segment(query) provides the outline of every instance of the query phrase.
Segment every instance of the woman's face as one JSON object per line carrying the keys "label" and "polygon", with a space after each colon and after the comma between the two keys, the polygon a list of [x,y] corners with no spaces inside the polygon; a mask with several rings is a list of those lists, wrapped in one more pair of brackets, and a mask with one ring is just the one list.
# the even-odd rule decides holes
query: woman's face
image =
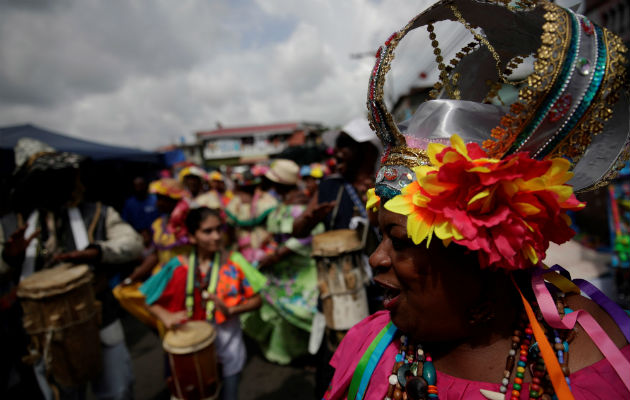
{"label": "woman's face", "polygon": [[159,212],[163,214],[170,214],[178,203],[178,200],[172,198],[164,195],[159,194],[155,197],[157,198],[156,202],[156,206]]}
{"label": "woman's face", "polygon": [[474,255],[466,254],[464,248],[453,244],[446,248],[442,245],[441,240],[434,237],[428,250],[425,242],[415,246],[407,234],[406,223],[407,217],[393,213],[381,207],[378,216],[378,222],[384,238],[369,260],[374,272],[374,280],[385,289],[384,307],[390,311],[393,323],[404,332],[423,342],[437,342],[455,340],[466,337],[470,330],[468,309],[479,301],[481,290],[481,276]]}
{"label": "woman's face", "polygon": [[209,215],[200,223],[199,227],[190,237],[191,243],[197,247],[198,251],[210,254],[220,250],[222,242],[221,226],[221,222],[219,218],[213,215]]}
{"label": "woman's face", "polygon": [[183,181],[184,185],[193,196],[197,196],[201,191],[203,183],[201,178],[197,176],[193,175],[188,175],[184,177]]}

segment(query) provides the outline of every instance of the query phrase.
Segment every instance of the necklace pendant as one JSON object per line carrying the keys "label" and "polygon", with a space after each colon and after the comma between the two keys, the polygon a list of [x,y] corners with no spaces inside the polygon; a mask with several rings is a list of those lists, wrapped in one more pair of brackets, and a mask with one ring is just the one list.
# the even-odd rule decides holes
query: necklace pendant
{"label": "necklace pendant", "polygon": [[[419,366],[418,362],[414,362],[411,364],[410,371],[413,376],[418,376],[418,372]],[[421,372],[420,373],[421,375]]]}
{"label": "necklace pendant", "polygon": [[408,400],[424,400],[428,399],[428,384],[423,378],[419,377],[411,377],[407,380],[407,384],[405,389],[407,396]]}

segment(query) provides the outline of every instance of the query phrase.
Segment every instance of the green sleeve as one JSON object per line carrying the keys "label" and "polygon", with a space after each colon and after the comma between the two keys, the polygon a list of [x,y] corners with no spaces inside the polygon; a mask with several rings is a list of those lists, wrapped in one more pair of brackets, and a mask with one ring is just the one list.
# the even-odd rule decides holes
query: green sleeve
{"label": "green sleeve", "polygon": [[230,254],[230,260],[236,264],[240,267],[255,293],[257,293],[265,286],[267,282],[267,278],[247,261],[241,253],[235,251]]}

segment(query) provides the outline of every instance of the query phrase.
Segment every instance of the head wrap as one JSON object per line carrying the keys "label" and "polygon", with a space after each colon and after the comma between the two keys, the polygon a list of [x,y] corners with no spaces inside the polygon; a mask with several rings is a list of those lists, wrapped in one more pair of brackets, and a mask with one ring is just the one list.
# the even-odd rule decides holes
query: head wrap
{"label": "head wrap", "polygon": [[188,193],[181,182],[172,178],[161,178],[161,179],[154,181],[150,183],[149,188],[150,193],[157,194],[169,197],[173,199],[178,200],[188,196]]}
{"label": "head wrap", "polygon": [[220,172],[216,171],[212,171],[208,176],[208,180],[211,181],[215,180],[216,181],[224,181],[223,175]]}
{"label": "head wrap", "polygon": [[189,175],[196,176],[203,180],[207,180],[208,176],[207,172],[200,167],[193,165],[185,167],[179,172],[178,176],[178,180],[183,183],[184,178]]}

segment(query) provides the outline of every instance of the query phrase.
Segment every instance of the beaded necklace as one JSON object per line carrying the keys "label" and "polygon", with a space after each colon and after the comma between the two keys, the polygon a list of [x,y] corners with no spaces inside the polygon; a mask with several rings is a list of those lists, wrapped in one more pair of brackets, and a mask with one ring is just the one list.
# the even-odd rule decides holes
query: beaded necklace
{"label": "beaded necklace", "polygon": [[[532,341],[533,331],[525,313],[523,312],[511,339],[511,344],[500,386],[500,392],[496,392],[480,389],[482,395],[491,400],[504,400],[508,394],[510,400],[519,400],[526,371],[529,370],[532,379],[529,388],[529,400],[535,400],[539,399],[550,400],[556,398],[553,388],[537,343]],[[429,353],[426,353],[420,344],[412,345],[407,336],[403,335],[399,338],[401,344],[390,376],[388,389],[384,400],[433,400],[439,398],[436,380],[436,371]],[[563,338],[557,330],[546,327],[545,331],[550,342],[554,344],[554,348],[568,384],[569,383],[568,354],[569,348],[567,338],[568,334]],[[556,301],[558,308],[563,313],[572,311],[564,305],[563,296],[559,296]],[[510,378],[514,372],[514,379],[509,392]],[[542,316],[539,311],[536,318],[543,323]]]}

